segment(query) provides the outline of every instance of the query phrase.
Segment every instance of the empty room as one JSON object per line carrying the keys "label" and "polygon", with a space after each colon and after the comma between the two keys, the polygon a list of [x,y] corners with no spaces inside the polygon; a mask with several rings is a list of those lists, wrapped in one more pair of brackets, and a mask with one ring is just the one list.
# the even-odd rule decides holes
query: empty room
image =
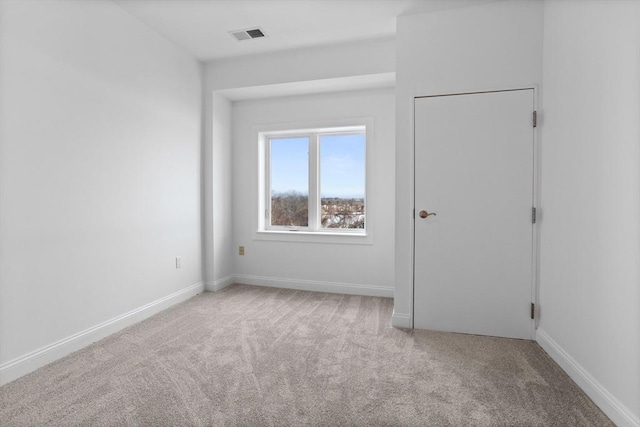
{"label": "empty room", "polygon": [[0,0],[0,426],[348,426],[640,426],[640,0]]}

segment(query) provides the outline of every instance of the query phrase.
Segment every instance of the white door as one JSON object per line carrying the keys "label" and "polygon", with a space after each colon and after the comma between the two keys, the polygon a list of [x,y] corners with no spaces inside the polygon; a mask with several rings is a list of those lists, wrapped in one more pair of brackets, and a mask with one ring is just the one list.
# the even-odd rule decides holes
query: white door
{"label": "white door", "polygon": [[528,339],[532,339],[533,323],[531,318],[533,247],[532,209],[533,205],[533,89],[415,98],[415,201],[414,328]]}

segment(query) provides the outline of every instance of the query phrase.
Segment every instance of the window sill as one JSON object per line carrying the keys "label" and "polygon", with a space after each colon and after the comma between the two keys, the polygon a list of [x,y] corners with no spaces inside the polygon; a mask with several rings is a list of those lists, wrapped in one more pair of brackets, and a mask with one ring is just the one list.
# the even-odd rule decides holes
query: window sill
{"label": "window sill", "polygon": [[261,230],[254,233],[253,240],[290,242],[313,243],[342,244],[373,245],[373,239],[370,233],[356,233],[324,232],[295,231],[283,230]]}

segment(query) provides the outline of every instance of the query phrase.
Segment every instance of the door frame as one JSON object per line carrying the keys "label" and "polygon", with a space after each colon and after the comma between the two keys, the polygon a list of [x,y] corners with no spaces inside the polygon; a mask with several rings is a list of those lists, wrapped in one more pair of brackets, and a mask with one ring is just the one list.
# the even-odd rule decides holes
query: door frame
{"label": "door frame", "polygon": [[415,103],[417,98],[423,98],[503,92],[526,90],[533,90],[533,111],[537,111],[537,125],[533,128],[533,172],[532,207],[536,207],[536,222],[532,224],[532,266],[531,301],[535,304],[534,317],[531,321],[532,339],[535,339],[536,330],[539,325],[540,316],[539,295],[539,253],[540,229],[539,224],[542,217],[540,195],[541,191],[540,172],[540,147],[538,130],[541,123],[541,115],[539,109],[539,84],[529,84],[521,86],[508,86],[471,90],[449,91],[427,94],[414,94],[411,99],[411,110],[410,125],[412,138],[411,151],[412,160],[410,164],[412,178],[410,196],[411,207],[413,211],[410,236],[411,252],[411,260],[410,327],[415,328],[414,322],[415,314],[415,227],[416,213],[415,198],[415,175],[416,169],[415,160],[416,147],[415,122]]}

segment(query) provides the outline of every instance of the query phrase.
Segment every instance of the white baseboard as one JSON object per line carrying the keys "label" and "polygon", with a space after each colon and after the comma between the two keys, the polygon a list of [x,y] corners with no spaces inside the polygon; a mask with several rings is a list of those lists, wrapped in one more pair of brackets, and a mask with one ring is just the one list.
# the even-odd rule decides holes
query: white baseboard
{"label": "white baseboard", "polygon": [[538,328],[536,332],[536,341],[549,355],[577,384],[593,401],[618,427],[640,427],[640,418],[634,414],[612,394],[604,387],[541,328]]}
{"label": "white baseboard", "polygon": [[392,298],[394,294],[394,287],[373,286],[367,285],[316,281],[296,279],[280,278],[246,275],[234,275],[234,279],[235,283],[262,286],[321,292],[338,293],[356,295],[386,297]]}
{"label": "white baseboard", "polygon": [[396,328],[412,328],[411,322],[411,318],[409,314],[396,313],[395,308],[392,315],[392,326]]}
{"label": "white baseboard", "polygon": [[205,282],[205,290],[213,292],[216,292],[223,289],[232,284],[235,283],[235,279],[233,275],[229,275],[221,279],[216,280],[213,282]]}
{"label": "white baseboard", "polygon": [[3,385],[50,363],[127,327],[143,320],[171,306],[188,299],[202,292],[204,288],[203,283],[197,283],[186,288],[149,303],[145,305],[51,344],[0,365],[0,385]]}

